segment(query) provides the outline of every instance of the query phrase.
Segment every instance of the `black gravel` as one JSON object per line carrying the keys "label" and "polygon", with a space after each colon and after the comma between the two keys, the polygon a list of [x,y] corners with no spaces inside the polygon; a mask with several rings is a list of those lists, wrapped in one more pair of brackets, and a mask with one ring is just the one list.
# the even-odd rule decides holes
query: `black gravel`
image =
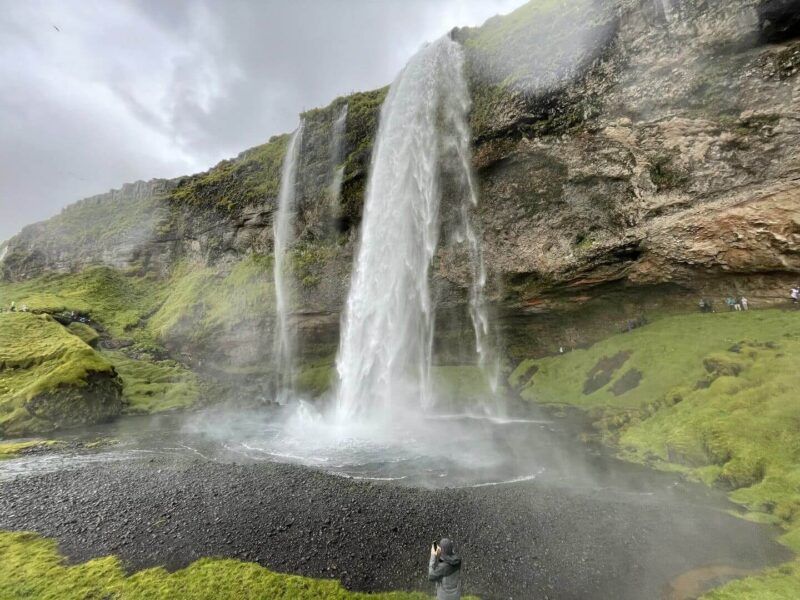
{"label": "black gravel", "polygon": [[58,539],[62,551],[74,562],[117,553],[131,570],[158,565],[176,570],[203,556],[232,557],[256,562],[277,571],[341,579],[348,588],[361,590],[432,589],[424,577],[430,541],[445,535],[454,538],[465,561],[466,591],[488,598],[651,600],[661,597],[670,578],[707,563],[756,568],[788,558],[788,553],[771,540],[768,530],[730,516],[716,508],[648,495],[592,489],[542,489],[534,483],[433,491],[354,481],[295,466],[278,464],[230,465],[202,462],[111,463],[0,483],[0,529],[33,530]]}

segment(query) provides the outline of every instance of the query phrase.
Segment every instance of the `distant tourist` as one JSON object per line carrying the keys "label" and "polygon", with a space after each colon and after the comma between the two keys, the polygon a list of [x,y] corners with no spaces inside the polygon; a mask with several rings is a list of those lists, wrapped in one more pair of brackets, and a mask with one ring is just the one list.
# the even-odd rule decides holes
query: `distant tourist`
{"label": "distant tourist", "polygon": [[734,309],[737,311],[741,311],[742,309],[741,301],[735,301],[734,305]]}
{"label": "distant tourist", "polygon": [[10,305],[10,310],[11,312],[15,312],[16,310],[16,302],[12,300],[11,304]]}
{"label": "distant tourist", "polygon": [[436,583],[436,600],[461,600],[461,580],[460,576],[461,560],[454,550],[454,543],[448,538],[443,538],[437,545],[436,541],[431,547],[428,575],[429,580]]}
{"label": "distant tourist", "polygon": [[705,313],[709,313],[713,312],[713,301],[704,298],[699,301],[699,308],[701,312]]}
{"label": "distant tourist", "polygon": [[[798,304],[800,301],[800,288],[796,287],[795,287],[791,289],[790,293],[790,297],[793,304]],[[13,309],[13,301],[12,303],[12,311]]]}
{"label": "distant tourist", "polygon": [[742,297],[740,301],[741,306],[744,311],[745,311],[749,310],[747,298],[743,297]]}
{"label": "distant tourist", "polygon": [[729,298],[726,298],[725,302],[728,307],[729,311],[734,311],[736,302],[735,301],[732,297],[727,297]]}

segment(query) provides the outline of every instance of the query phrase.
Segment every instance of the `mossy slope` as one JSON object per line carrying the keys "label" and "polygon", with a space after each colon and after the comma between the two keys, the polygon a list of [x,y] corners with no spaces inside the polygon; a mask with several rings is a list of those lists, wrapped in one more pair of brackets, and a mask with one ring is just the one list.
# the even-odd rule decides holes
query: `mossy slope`
{"label": "mossy slope", "polygon": [[111,267],[93,267],[76,274],[51,274],[18,283],[1,283],[0,288],[0,306],[7,307],[14,301],[19,309],[25,303],[31,311],[54,313],[74,311],[79,314],[89,315],[92,320],[101,323],[112,336],[120,336],[138,325],[142,319],[158,305],[162,297],[160,284],[158,280],[127,275]]}
{"label": "mossy slope", "polygon": [[100,421],[118,415],[122,407],[121,385],[112,364],[80,339],[48,316],[17,312],[0,314],[0,433],[7,436],[30,432],[50,431],[56,428]]}
{"label": "mossy slope", "polygon": [[[510,378],[525,399],[554,404],[571,404],[591,411],[605,440],[616,446],[624,458],[683,473],[729,491],[731,498],[751,511],[744,516],[758,521],[782,525],[786,532],[780,540],[800,553],[800,403],[796,392],[800,387],[800,311],[763,310],[740,313],[700,314],[667,317],[628,333],[614,335],[590,348],[521,364]],[[796,598],[800,593],[800,565],[793,563],[759,576],[731,584],[707,597],[716,600],[731,598]]]}
{"label": "mossy slope", "polygon": [[152,568],[127,575],[116,557],[111,556],[68,567],[58,553],[56,543],[31,533],[0,532],[0,596],[5,600],[76,600],[90,598],[102,598],[110,600],[245,600],[249,599],[324,600],[425,600],[431,597],[422,593],[395,592],[370,594],[346,591],[337,580],[322,580],[272,572],[256,564],[227,559],[201,559],[184,569],[171,573],[159,568]]}
{"label": "mossy slope", "polygon": [[274,317],[274,292],[271,257],[260,255],[252,255],[235,265],[227,275],[213,268],[193,268],[186,265],[178,266],[166,286],[168,291],[164,301],[147,323],[147,331],[159,342],[175,347],[210,351],[224,343],[240,341],[243,348],[249,346],[242,340],[263,339],[269,325]]}

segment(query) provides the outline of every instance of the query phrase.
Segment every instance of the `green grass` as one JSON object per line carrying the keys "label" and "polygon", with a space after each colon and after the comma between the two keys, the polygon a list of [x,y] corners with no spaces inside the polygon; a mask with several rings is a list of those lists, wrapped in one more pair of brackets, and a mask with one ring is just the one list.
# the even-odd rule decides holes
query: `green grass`
{"label": "green grass", "polygon": [[800,561],[795,561],[767,571],[756,576],[749,577],[729,583],[702,596],[701,600],[796,600],[800,595]]}
{"label": "green grass", "polygon": [[167,412],[191,407],[200,400],[203,389],[202,385],[196,374],[186,368],[176,361],[170,360],[157,361],[146,358],[133,359],[120,352],[106,352],[102,354],[110,360],[121,377],[123,385],[123,397],[126,402],[124,413],[135,414]]}
{"label": "green grass", "polygon": [[[46,431],[55,428],[58,422],[65,418],[64,411],[74,410],[76,419],[87,407],[85,402],[97,403],[85,399],[83,392],[90,378],[100,376],[116,382],[116,374],[111,363],[49,316],[17,312],[0,314],[0,431],[7,435],[20,434],[29,431]],[[100,405],[100,415],[106,413]],[[107,407],[112,413],[114,407]],[[44,401],[49,398],[51,405]]]}
{"label": "green grass", "polygon": [[[800,311],[765,310],[759,311],[669,316],[628,333],[615,334],[587,349],[538,360],[523,361],[511,376],[511,384],[521,388],[522,398],[550,404],[571,404],[590,411],[605,441],[615,446],[623,458],[680,473],[728,491],[732,500],[747,508],[746,519],[780,525],[786,530],[780,541],[800,553],[800,391]],[[774,599],[799,597],[800,565],[792,563],[758,576],[733,583],[703,598],[718,600],[737,598]],[[635,370],[639,375],[633,379],[628,374]],[[619,385],[626,377],[629,385]]]}
{"label": "green grass", "polygon": [[52,440],[28,440],[21,442],[0,442],[0,460],[4,459],[13,458],[21,454],[35,450],[50,448],[59,444],[59,442]]}
{"label": "green grass", "polygon": [[[736,343],[746,339],[756,342],[778,341],[800,334],[800,313],[774,310],[738,313],[692,314],[666,317],[628,333],[613,335],[587,349],[578,349],[563,355],[521,362],[510,378],[525,399],[546,404],[571,404],[586,408],[598,407],[604,409],[640,409],[651,403],[662,400],[677,384],[692,386],[710,376],[703,361],[712,353],[724,352]],[[591,371],[603,358],[611,359],[621,352],[631,352],[630,356],[621,367],[614,371],[608,383],[592,393],[584,394],[584,387]],[[614,394],[614,384],[633,368],[643,374],[640,384],[626,393]],[[526,372],[536,369],[531,378],[520,377]]]}
{"label": "green grass", "polygon": [[112,336],[120,336],[135,326],[158,305],[161,298],[161,287],[159,281],[124,274],[110,267],[93,267],[76,274],[51,274],[17,283],[0,283],[0,306],[8,307],[15,300],[18,308],[26,303],[31,310],[53,313],[74,311],[80,314],[87,314],[104,326]]}
{"label": "green grass", "polygon": [[88,599],[123,600],[264,600],[427,600],[431,596],[421,593],[397,592],[371,594],[346,591],[337,580],[324,580],[272,572],[256,564],[227,559],[203,558],[183,569],[170,573],[161,568],[151,568],[128,575],[117,557],[111,556],[69,566],[59,554],[55,541],[42,538],[32,533],[0,532],[0,598],[7,600],[84,600]]}

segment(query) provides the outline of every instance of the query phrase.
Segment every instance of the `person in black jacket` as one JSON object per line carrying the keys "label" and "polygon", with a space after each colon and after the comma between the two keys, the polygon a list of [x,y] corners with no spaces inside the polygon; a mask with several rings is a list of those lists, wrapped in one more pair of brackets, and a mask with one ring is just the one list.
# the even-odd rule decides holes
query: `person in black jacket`
{"label": "person in black jacket", "polygon": [[431,548],[431,552],[428,571],[429,580],[436,583],[436,600],[461,600],[461,558],[455,553],[453,541],[444,537],[438,544],[434,543]]}

